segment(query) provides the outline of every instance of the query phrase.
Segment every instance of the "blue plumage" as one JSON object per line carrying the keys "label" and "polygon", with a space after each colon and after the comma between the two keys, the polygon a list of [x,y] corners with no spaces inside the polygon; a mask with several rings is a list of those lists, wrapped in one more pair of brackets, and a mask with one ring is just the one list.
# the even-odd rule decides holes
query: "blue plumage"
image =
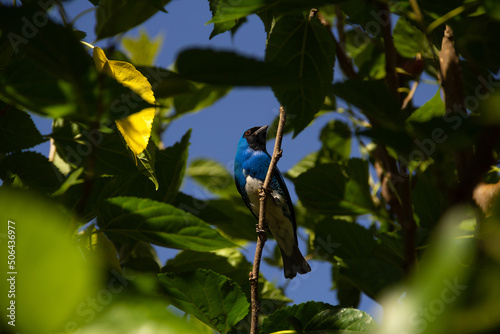
{"label": "blue plumage", "polygon": [[[302,255],[298,247],[294,209],[284,180],[279,170],[274,168],[270,186],[271,194],[266,201],[266,224],[276,240],[281,251],[284,265],[284,273],[286,278],[294,278],[297,273],[302,274],[309,272],[310,267]],[[236,186],[245,203],[254,216],[258,219],[260,205],[258,191],[265,179],[271,159],[266,149],[266,133],[268,126],[255,127],[245,131],[238,144],[235,161],[234,172]]]}

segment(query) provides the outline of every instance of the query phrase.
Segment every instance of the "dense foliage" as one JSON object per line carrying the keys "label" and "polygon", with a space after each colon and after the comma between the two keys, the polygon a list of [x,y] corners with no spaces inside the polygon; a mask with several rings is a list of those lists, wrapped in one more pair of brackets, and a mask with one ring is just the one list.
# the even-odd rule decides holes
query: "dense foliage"
{"label": "dense foliage", "polygon": [[[499,119],[500,6],[496,0],[310,0],[210,0],[212,35],[234,33],[254,13],[260,18],[267,34],[266,59],[252,59],[234,52],[195,48],[179,52],[174,69],[154,67],[153,60],[159,45],[145,36],[138,39],[123,38],[119,49],[101,49],[85,43],[85,32],[75,30],[65,19],[64,2],[40,0],[0,6],[0,206],[1,227],[13,220],[16,228],[16,267],[7,267],[7,227],[1,231],[2,274],[16,270],[16,328],[6,323],[4,314],[9,305],[9,281],[1,279],[2,332],[41,333],[56,332],[105,333],[248,333],[250,283],[247,278],[252,266],[241,253],[241,246],[256,240],[255,221],[237,194],[230,173],[217,161],[195,159],[187,166],[190,131],[169,148],[162,145],[161,134],[185,114],[201,110],[228,94],[233,86],[269,86],[289,116],[286,131],[295,137],[323,112],[340,114],[318,133],[322,145],[285,174],[296,188],[298,221],[308,239],[308,258],[330,264],[339,306],[313,301],[287,307],[291,300],[261,272],[259,287],[262,310],[261,333],[499,333],[500,324],[500,211],[494,200],[498,190]],[[142,23],[161,10],[168,20],[168,1],[90,0],[95,7],[97,39],[113,38]],[[357,308],[362,292],[384,306],[384,317],[378,323]],[[419,107],[414,105],[412,97],[422,79],[437,81],[435,96]],[[207,201],[180,192],[181,181],[188,176],[215,196]],[[42,136],[30,117],[34,113],[53,119],[52,133]],[[159,263],[153,245],[182,250],[166,263]],[[52,153],[47,157],[29,149],[50,139]],[[62,23],[53,22],[46,11],[59,12]],[[334,67],[341,71],[343,80],[333,82]],[[268,263],[281,267],[278,253]],[[352,153],[353,143],[360,149]]]}

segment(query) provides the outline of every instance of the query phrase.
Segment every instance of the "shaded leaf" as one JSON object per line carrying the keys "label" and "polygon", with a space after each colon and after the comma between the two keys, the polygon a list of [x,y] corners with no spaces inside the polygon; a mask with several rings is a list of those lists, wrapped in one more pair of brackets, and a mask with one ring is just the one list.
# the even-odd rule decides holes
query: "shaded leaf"
{"label": "shaded leaf", "polygon": [[0,101],[0,152],[6,153],[23,149],[30,148],[46,141],[39,132],[29,114]]}
{"label": "shaded leaf", "polygon": [[[92,66],[90,58],[72,29],[54,23],[48,19],[47,23],[38,29],[36,34],[28,40],[23,37],[24,23],[27,17],[33,17],[41,13],[24,6],[16,8],[4,7],[0,13],[0,30],[5,33],[1,34],[0,44],[8,45],[7,53],[16,54],[9,61],[0,73],[0,99],[21,109],[25,109],[54,118],[68,116],[72,119],[84,122],[100,122],[105,125],[116,119],[123,118],[148,106],[146,102],[136,94],[111,78],[100,77],[96,69]],[[11,43],[8,36],[19,38],[16,43]],[[129,99],[134,100],[134,105],[130,104]]]}
{"label": "shaded leaf", "polygon": [[157,99],[170,97],[181,94],[193,94],[197,91],[197,87],[192,83],[182,77],[177,73],[163,68],[147,66],[137,66],[137,68],[147,79],[151,84],[154,94]]}
{"label": "shaded leaf", "polygon": [[341,121],[333,120],[322,128],[320,135],[320,139],[323,145],[320,151],[320,161],[322,160],[322,156],[327,157],[330,162],[349,159],[351,148],[351,131],[348,125]]}
{"label": "shaded leaf", "polygon": [[251,214],[239,195],[238,196],[208,200],[201,200],[190,196],[180,192],[176,197],[174,204],[180,208],[195,215],[206,222],[215,226],[226,235],[234,239],[240,239],[244,240],[255,241],[255,226],[256,222],[255,217]]}
{"label": "shaded leaf", "polygon": [[316,237],[314,243],[314,247],[321,250],[321,254],[328,254],[327,260],[334,261],[333,257],[337,256],[344,259],[371,257],[376,247],[376,243],[373,235],[363,227],[356,223],[352,223],[340,220],[334,220],[330,218],[325,218],[315,225],[315,233]]}
{"label": "shaded leaf", "polygon": [[366,81],[348,80],[334,85],[333,86],[334,94],[351,104],[357,107],[366,115],[370,118],[375,119],[377,123],[391,129],[400,129],[402,122],[400,110],[398,103],[384,81]]}
{"label": "shaded leaf", "polygon": [[184,176],[188,155],[189,140],[191,133],[189,129],[179,142],[177,142],[172,146],[157,152],[156,157],[155,171],[157,176],[159,187],[159,191],[163,202],[171,203],[177,195],[179,189]]}
{"label": "shaded leaf", "polygon": [[0,176],[6,185],[13,184],[46,193],[50,193],[58,189],[64,178],[57,168],[44,156],[40,153],[28,151],[16,152],[9,155],[0,161]]}
{"label": "shaded leaf", "polygon": [[173,305],[182,310],[194,316],[211,327],[215,330],[222,333],[227,333],[235,324],[246,316],[249,310],[249,304],[239,285],[226,277],[209,270],[199,269],[194,271],[177,274],[167,273],[158,275],[161,284]]}
{"label": "shaded leaf", "polygon": [[398,282],[404,277],[401,269],[395,265],[379,259],[371,258],[352,258],[344,261],[344,265],[340,267],[339,273],[350,281],[353,285],[371,298],[377,301],[380,301],[381,293]]}
{"label": "shaded leaf", "polygon": [[189,112],[195,112],[211,105],[224,96],[231,90],[231,87],[227,86],[204,84],[194,84],[194,92],[186,94],[180,94],[173,97],[175,113],[172,117],[175,118]]}
{"label": "shaded leaf", "polygon": [[348,177],[338,164],[321,164],[309,169],[293,179],[298,197],[304,206],[316,212],[331,215],[345,215],[354,214],[373,213],[374,208],[369,189],[368,180],[368,166],[366,162],[360,159],[351,159],[349,165],[350,165],[346,170]]}
{"label": "shaded leaf", "polygon": [[300,78],[300,85],[296,88],[291,88],[272,86],[274,92],[281,105],[286,109],[289,122],[294,126],[294,137],[303,130],[312,120],[321,107],[326,95],[329,94],[333,77],[333,67],[335,59],[335,45],[330,32],[315,18],[310,19],[299,15],[282,17],[275,25],[269,37],[266,49],[266,62],[270,64],[284,66],[288,72]]}
{"label": "shaded leaf", "polygon": [[[170,272],[176,274],[188,271],[193,271],[199,268],[204,269],[211,270],[228,277],[238,284],[250,301],[250,282],[248,278],[249,273],[252,269],[252,265],[238,249],[230,248],[211,252],[180,251],[173,259],[168,260],[164,268],[162,268],[162,272]],[[259,279],[259,300],[268,304],[271,302],[278,308],[284,305],[291,300],[284,295],[282,290],[275,287],[263,277],[261,272]]]}
{"label": "shaded leaf", "polygon": [[112,239],[120,240],[120,236],[125,236],[152,243],[161,246],[180,249],[186,249],[202,251],[212,250],[234,246],[231,242],[222,236],[214,229],[198,218],[171,205],[150,200],[133,197],[114,197],[106,200],[98,209],[98,223],[101,229]]}
{"label": "shaded leaf", "polygon": [[[194,81],[220,85],[243,86],[265,86],[269,85],[282,86],[291,86],[299,81],[279,63],[271,64],[252,58],[240,55],[236,53],[227,51],[218,51],[210,49],[189,49],[180,53],[177,58],[176,64],[179,74],[185,78]],[[202,63],[199,59],[203,59]]]}
{"label": "shaded leaf", "polygon": [[159,11],[164,11],[163,7],[171,1],[169,0],[148,0],[144,1],[124,0],[101,0],[96,11],[96,17],[97,23],[95,27],[95,32],[98,39],[101,39],[113,36],[126,31],[140,24],[148,19]]}

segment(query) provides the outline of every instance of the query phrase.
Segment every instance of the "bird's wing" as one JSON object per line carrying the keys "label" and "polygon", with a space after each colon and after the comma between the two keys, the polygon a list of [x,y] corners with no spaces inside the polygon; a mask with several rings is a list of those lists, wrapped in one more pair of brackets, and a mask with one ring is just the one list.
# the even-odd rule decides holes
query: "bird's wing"
{"label": "bird's wing", "polygon": [[288,216],[289,211],[289,217],[292,222],[294,229],[296,235],[296,225],[294,209],[292,201],[282,175],[278,168],[276,166],[273,171],[273,174],[270,187],[273,190],[277,191],[286,201],[287,208],[286,208],[288,212],[283,212]]}
{"label": "bird's wing", "polygon": [[252,209],[251,206],[250,201],[245,189],[245,185],[240,182],[240,178],[236,177],[235,176],[235,181],[237,189],[241,196],[245,204],[249,209],[252,214],[258,219],[258,217],[254,214]]}

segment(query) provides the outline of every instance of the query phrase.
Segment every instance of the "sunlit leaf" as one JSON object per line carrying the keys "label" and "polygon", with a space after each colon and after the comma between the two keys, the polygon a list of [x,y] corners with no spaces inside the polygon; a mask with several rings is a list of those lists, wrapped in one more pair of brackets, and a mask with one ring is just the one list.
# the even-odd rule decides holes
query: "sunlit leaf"
{"label": "sunlit leaf", "polygon": [[[120,83],[134,91],[148,103],[153,105],[155,100],[151,85],[145,77],[130,63],[119,61],[108,60],[100,47],[94,47],[93,56],[97,69],[116,79]],[[155,113],[155,108],[151,107],[142,110],[127,117],[116,121],[116,125],[126,141],[129,148],[137,155],[141,153],[147,146],[151,132],[153,120]]]}
{"label": "sunlit leaf", "polygon": [[354,214],[373,213],[373,204],[370,193],[368,183],[368,166],[366,162],[358,159],[351,159],[349,166],[346,170],[348,176],[345,175],[341,167],[337,164],[321,164],[309,169],[293,180],[295,185],[297,194],[303,205],[319,213],[342,215]]}
{"label": "sunlit leaf", "polygon": [[138,38],[124,37],[121,42],[131,61],[134,65],[150,66],[155,64],[155,61],[162,46],[164,38],[164,36],[160,34],[153,39],[150,38],[146,30],[140,29]]}

